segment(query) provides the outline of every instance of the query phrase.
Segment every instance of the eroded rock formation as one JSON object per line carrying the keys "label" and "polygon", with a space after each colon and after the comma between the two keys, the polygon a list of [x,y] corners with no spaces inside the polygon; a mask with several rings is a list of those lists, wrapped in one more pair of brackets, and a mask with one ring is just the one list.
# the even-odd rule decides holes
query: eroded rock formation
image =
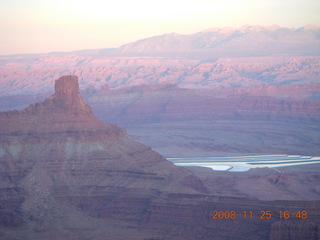
{"label": "eroded rock formation", "polygon": [[[66,202],[94,216],[104,216],[105,212],[115,211],[120,215],[125,215],[127,220],[131,218],[137,220],[143,217],[142,213],[146,207],[145,203],[149,198],[158,194],[159,189],[170,188],[174,191],[191,192],[205,192],[202,182],[186,170],[176,167],[149,148],[132,140],[126,135],[125,131],[114,125],[105,124],[93,115],[91,109],[83,100],[79,92],[77,76],[63,76],[55,82],[55,93],[44,101],[30,106],[21,111],[1,112],[0,117],[0,134],[1,182],[1,200],[0,223],[4,226],[21,226],[26,222],[26,218],[42,225],[45,215],[56,211],[58,202]],[[128,214],[128,209],[132,209],[132,215]]]}
{"label": "eroded rock formation", "polygon": [[[79,92],[77,78],[73,76],[64,76],[56,81],[54,94],[42,102],[34,104],[21,111],[0,112],[0,239],[160,239],[229,239],[237,236],[240,239],[266,239],[269,235],[271,221],[261,221],[254,219],[246,222],[241,219],[211,221],[211,213],[214,210],[234,209],[240,212],[249,206],[252,211],[258,212],[266,208],[276,210],[289,204],[288,202],[266,202],[232,196],[221,196],[214,193],[214,186],[209,189],[201,180],[188,170],[174,166],[148,147],[134,141],[127,136],[125,131],[114,125],[104,123],[94,116],[89,106],[85,104]],[[314,203],[298,202],[291,206],[292,209],[309,208],[312,216],[317,216],[319,210]]]}

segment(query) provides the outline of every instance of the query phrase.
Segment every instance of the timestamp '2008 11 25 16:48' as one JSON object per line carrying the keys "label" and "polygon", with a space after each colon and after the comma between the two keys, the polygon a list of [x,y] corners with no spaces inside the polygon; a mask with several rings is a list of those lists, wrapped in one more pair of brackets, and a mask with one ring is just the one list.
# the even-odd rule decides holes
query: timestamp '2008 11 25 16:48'
{"label": "timestamp '2008 11 25 16:48'", "polygon": [[291,212],[286,210],[282,211],[279,211],[275,213],[271,211],[267,210],[262,210],[257,214],[252,211],[248,211],[246,210],[241,212],[232,210],[226,210],[222,211],[214,210],[212,213],[211,219],[217,220],[222,219],[254,219],[254,218],[263,220],[270,219],[276,217],[280,219],[288,219],[292,218],[301,219],[307,219],[308,217],[308,212],[305,210],[300,210],[295,212]]}

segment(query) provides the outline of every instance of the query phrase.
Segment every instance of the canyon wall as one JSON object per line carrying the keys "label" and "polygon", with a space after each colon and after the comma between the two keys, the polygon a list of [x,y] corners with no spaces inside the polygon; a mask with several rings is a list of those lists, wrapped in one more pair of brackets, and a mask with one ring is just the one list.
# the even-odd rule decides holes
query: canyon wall
{"label": "canyon wall", "polygon": [[[129,138],[124,130],[112,124],[106,124],[93,115],[91,108],[84,101],[79,91],[77,78],[73,76],[64,76],[55,82],[55,93],[43,101],[32,105],[20,111],[0,112],[0,176],[1,180],[0,217],[0,235],[2,239],[23,239],[27,236],[31,239],[152,239],[228,239],[236,237],[240,239],[266,239],[283,234],[276,222],[280,221],[276,211],[286,208],[291,211],[308,210],[312,226],[319,223],[319,205],[317,201],[263,201],[235,192],[224,195],[216,193],[222,186],[209,185],[191,171],[185,168],[177,167],[146,146],[136,142]],[[212,210],[236,210],[242,219],[212,219]],[[260,211],[269,209],[275,216],[271,219],[260,219]],[[243,219],[242,211],[249,209],[255,213],[253,219]],[[305,232],[310,230],[307,220],[300,228]],[[314,235],[319,229],[313,228]]]}

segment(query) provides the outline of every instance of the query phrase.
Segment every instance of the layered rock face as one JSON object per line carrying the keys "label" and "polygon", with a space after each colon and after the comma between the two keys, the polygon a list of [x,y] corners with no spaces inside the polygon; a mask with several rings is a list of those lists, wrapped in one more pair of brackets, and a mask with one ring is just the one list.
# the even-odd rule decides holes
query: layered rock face
{"label": "layered rock face", "polygon": [[287,221],[289,222],[277,222],[273,224],[272,223],[272,228],[269,240],[295,240],[302,239],[315,240],[319,239],[319,233],[320,233],[319,229],[320,227],[313,223],[302,223],[291,221]]}
{"label": "layered rock face", "polygon": [[[104,123],[94,116],[89,106],[85,104],[79,92],[78,83],[76,76],[64,76],[56,81],[54,94],[42,102],[32,105],[21,111],[0,112],[0,239],[160,239],[236,239],[267,239],[270,233],[272,221],[259,221],[255,219],[247,222],[239,220],[229,221],[210,221],[212,210],[234,209],[240,212],[249,206],[255,213],[267,208],[277,211],[291,202],[264,202],[237,196],[219,196],[213,187],[207,188],[205,184],[188,170],[174,166],[148,147],[134,141],[127,136],[125,131],[114,125]],[[315,203],[297,202],[290,209],[310,209],[310,216],[317,216],[319,210]]]}
{"label": "layered rock face", "polygon": [[77,75],[81,80],[82,88],[92,86],[98,89],[107,84],[112,88],[141,85],[160,84],[167,82],[178,84],[181,88],[199,89],[247,88],[247,87],[295,85],[317,84],[319,78],[320,60],[318,56],[313,57],[293,56],[233,58],[218,58],[211,56],[202,60],[197,58],[182,58],[178,57],[168,58],[157,57],[153,58],[137,57],[112,58],[93,56],[80,56],[70,55],[27,57],[21,55],[21,61],[17,61],[16,57],[1,59],[0,68],[1,87],[0,96],[27,94],[37,94],[41,92],[52,91],[52,81],[67,72]]}
{"label": "layered rock face", "polygon": [[238,88],[218,90],[201,90],[180,88],[172,84],[160,84],[149,86],[139,86],[128,88],[124,88],[117,90],[103,89],[95,93],[88,97],[88,101],[92,104],[93,109],[102,119],[120,123],[150,123],[179,121],[204,120],[250,120],[302,122],[319,122],[320,116],[319,101],[308,99],[319,90],[320,84],[301,86],[263,87],[249,88]]}
{"label": "layered rock face", "polygon": [[[199,180],[187,171],[176,167],[154,152],[148,147],[131,140],[122,129],[113,125],[105,124],[93,115],[90,107],[85,104],[79,92],[77,76],[64,76],[57,80],[55,86],[55,94],[43,101],[30,106],[21,111],[1,112],[0,117],[0,148],[1,170],[0,177],[2,185],[1,190],[1,197],[0,224],[6,226],[19,226],[25,222],[25,218],[32,219],[39,223],[43,221],[42,215],[57,207],[57,201],[67,202],[93,215],[103,215],[106,210],[106,205],[121,204],[121,200],[117,202],[117,195],[125,194],[119,198],[123,201],[139,205],[128,218],[139,218],[140,211],[143,211],[145,195],[151,196],[158,193],[153,189],[160,189],[166,187],[188,192],[206,191]],[[117,210],[124,214],[126,208],[130,208],[130,204]],[[126,188],[135,193],[131,196],[125,193]]]}

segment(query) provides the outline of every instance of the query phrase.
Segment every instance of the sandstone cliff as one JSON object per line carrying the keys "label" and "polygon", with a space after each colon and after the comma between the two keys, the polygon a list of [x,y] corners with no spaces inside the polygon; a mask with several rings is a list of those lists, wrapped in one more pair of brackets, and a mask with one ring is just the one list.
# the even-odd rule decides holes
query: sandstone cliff
{"label": "sandstone cliff", "polygon": [[[176,167],[149,148],[130,139],[123,130],[114,125],[105,124],[93,115],[90,107],[83,100],[79,92],[77,76],[65,76],[56,81],[54,94],[42,102],[34,104],[21,111],[0,112],[0,145],[2,197],[0,201],[2,208],[0,220],[1,224],[7,226],[15,226],[23,224],[27,218],[36,219],[38,223],[43,221],[42,215],[56,207],[55,201],[60,200],[66,201],[93,215],[102,215],[107,205],[113,209],[112,204],[120,203],[119,198],[127,202],[134,201],[141,205],[139,210],[134,209],[132,215],[126,218],[138,218],[145,205],[138,202],[147,195],[157,194],[155,189],[170,188],[174,191],[191,192],[206,191],[201,182],[188,171]],[[135,193],[131,197],[124,191],[128,187]],[[130,204],[122,207],[120,212],[127,213],[124,208],[130,208]],[[100,201],[99,206],[92,204]],[[98,191],[97,195],[92,193]]]}
{"label": "sandstone cliff", "polygon": [[317,84],[319,79],[320,60],[318,56],[313,57],[293,56],[234,58],[211,58],[204,60],[191,58],[132,58],[128,57],[120,58],[96,57],[92,56],[86,57],[70,55],[60,56],[48,56],[31,57],[21,56],[21,60],[17,61],[16,57],[0,59],[0,73],[1,83],[0,96],[27,94],[36,94],[52,90],[53,86],[52,82],[60,76],[66,74],[73,74],[79,77],[81,89],[92,86],[98,89],[108,83],[112,89],[127,86],[158,84],[169,82],[177,84],[182,88],[197,89],[213,89],[240,88],[266,86],[296,85]]}
{"label": "sandstone cliff", "polygon": [[64,76],[56,81],[54,94],[42,102],[34,104],[21,111],[0,112],[0,239],[177,239],[252,239],[267,239],[270,233],[272,223],[279,219],[264,221],[257,220],[243,221],[243,219],[212,221],[210,213],[214,210],[234,209],[240,212],[248,208],[256,212],[267,208],[276,211],[288,205],[288,210],[308,209],[314,222],[318,222],[319,209],[316,201],[310,202],[274,202],[260,201],[235,194],[225,196],[215,193],[215,187],[211,186],[209,190],[201,180],[188,170],[174,166],[148,147],[134,141],[127,136],[125,131],[114,125],[104,123],[94,116],[89,106],[85,104],[79,92],[78,83],[76,76]]}

